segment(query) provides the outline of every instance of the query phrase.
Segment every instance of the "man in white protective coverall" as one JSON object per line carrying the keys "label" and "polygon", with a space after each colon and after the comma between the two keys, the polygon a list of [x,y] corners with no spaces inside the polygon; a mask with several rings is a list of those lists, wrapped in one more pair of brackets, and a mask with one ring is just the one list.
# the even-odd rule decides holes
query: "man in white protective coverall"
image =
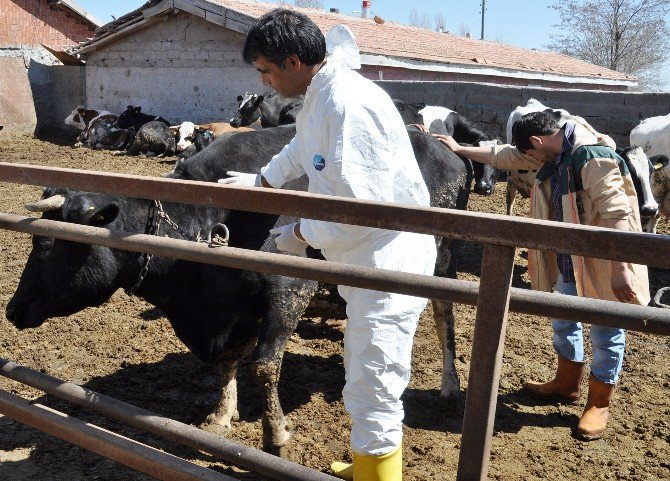
{"label": "man in white protective coverall", "polygon": [[[360,55],[352,33],[346,26],[336,26],[325,37],[310,19],[296,11],[277,9],[263,16],[250,30],[244,46],[243,58],[260,72],[263,85],[271,87],[286,98],[305,94],[304,107],[297,117],[296,134],[292,141],[258,173],[227,172],[228,178],[220,179],[221,183],[279,188],[287,182],[306,174],[309,179],[309,192],[330,195],[421,206],[429,206],[429,195],[417,164],[405,126],[390,97],[380,88],[353,70],[360,67]],[[334,462],[330,468],[340,478],[361,481],[398,481],[402,479],[402,421],[404,414],[400,397],[409,382],[413,336],[426,299],[340,285],[339,292],[347,302],[348,323],[344,340],[344,359],[346,382],[343,392],[345,406],[352,419],[351,445],[354,464]],[[405,272],[432,275],[436,257],[435,241],[432,236],[303,219],[298,223],[272,229],[279,250],[304,256],[307,245],[321,250],[326,260]]]}

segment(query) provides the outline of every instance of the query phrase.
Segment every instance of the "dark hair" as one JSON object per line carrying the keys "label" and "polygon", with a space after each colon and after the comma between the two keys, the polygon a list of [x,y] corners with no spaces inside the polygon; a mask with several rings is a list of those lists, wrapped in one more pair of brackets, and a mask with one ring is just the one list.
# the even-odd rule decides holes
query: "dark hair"
{"label": "dark hair", "polygon": [[261,55],[265,57],[273,63],[281,67],[286,59],[293,54],[297,55],[301,62],[308,66],[314,65],[323,61],[326,54],[326,47],[324,35],[313,21],[303,14],[287,9],[276,9],[262,16],[256,24],[252,26],[247,36],[243,50],[243,58],[246,63],[251,64]]}
{"label": "dark hair", "polygon": [[519,120],[513,124],[512,133],[512,143],[522,152],[534,148],[529,138],[532,136],[540,136],[551,135],[560,129],[558,122],[554,117],[547,113],[543,112],[533,112],[525,115]]}

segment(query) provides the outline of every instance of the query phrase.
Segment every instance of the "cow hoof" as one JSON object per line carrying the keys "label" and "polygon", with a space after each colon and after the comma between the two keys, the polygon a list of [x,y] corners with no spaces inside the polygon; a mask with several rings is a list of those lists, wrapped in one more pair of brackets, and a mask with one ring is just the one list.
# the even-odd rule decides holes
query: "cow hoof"
{"label": "cow hoof", "polygon": [[232,429],[230,424],[227,425],[206,421],[200,425],[199,428],[210,433],[221,436],[227,436],[231,433]]}
{"label": "cow hoof", "polygon": [[464,403],[462,398],[459,394],[455,394],[457,395],[445,396],[440,395],[438,399],[438,406],[440,410],[449,416],[457,417],[461,417],[464,413]]}
{"label": "cow hoof", "polygon": [[289,443],[282,446],[273,446],[265,451],[271,454],[280,457],[284,459],[298,463],[304,463],[303,454],[293,443]]}

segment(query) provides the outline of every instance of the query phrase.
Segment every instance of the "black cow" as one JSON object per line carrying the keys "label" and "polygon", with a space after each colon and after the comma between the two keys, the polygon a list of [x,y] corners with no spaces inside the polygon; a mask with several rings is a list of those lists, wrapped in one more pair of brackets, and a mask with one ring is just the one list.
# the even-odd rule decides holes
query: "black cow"
{"label": "black cow", "polygon": [[262,128],[265,128],[291,124],[296,122],[297,115],[302,108],[304,97],[301,95],[295,98],[285,98],[274,91],[263,95],[246,93],[242,96],[237,97],[239,108],[235,115],[230,121],[230,125],[234,127],[243,127],[248,126],[260,119]]}
{"label": "black cow", "polygon": [[169,122],[161,117],[153,115],[145,114],[141,112],[141,106],[135,107],[129,104],[126,109],[118,117],[116,124],[117,127],[127,129],[133,127],[137,133],[143,125],[151,121],[158,121],[170,126]]}
{"label": "black cow", "polygon": [[141,127],[124,153],[128,155],[141,155],[162,157],[175,155],[176,151],[176,143],[175,134],[169,126],[160,121],[149,121]]}
{"label": "black cow", "polygon": [[[492,136],[482,131],[466,118],[456,112],[444,107],[427,105],[423,103],[409,103],[394,98],[394,103],[405,123],[422,125],[432,133],[452,136],[458,143],[479,146],[488,146],[499,142]],[[473,162],[474,178],[474,192],[481,195],[492,195],[498,178],[498,170],[493,167],[481,163]]]}
{"label": "black cow", "polygon": [[[144,255],[102,247],[34,236],[33,246],[16,291],[6,309],[6,318],[19,329],[37,327],[50,317],[70,315],[86,307],[102,305],[119,287],[131,291],[161,309],[169,319],[178,337],[201,360],[220,364],[224,373],[221,400],[205,421],[209,427],[226,430],[237,413],[235,376],[239,360],[250,353],[253,373],[265,391],[263,418],[263,447],[269,451],[278,453],[291,437],[278,398],[279,371],[285,345],[316,288],[316,282],[165,258],[154,256],[149,263]],[[157,206],[151,201],[60,189],[46,188],[41,203],[31,206],[31,210],[43,210],[43,218],[133,232],[140,232],[192,240],[218,223],[225,223],[230,231],[230,247],[276,252],[276,246],[268,231],[272,226],[288,223],[294,219],[270,215],[167,203],[162,207],[179,229],[164,224],[156,232]],[[169,177],[214,182],[229,170],[256,172],[295,135],[294,127],[286,126],[258,131],[226,134],[209,147],[188,160],[178,162]],[[418,132],[409,133],[433,203],[439,207],[465,209],[472,173],[467,164],[429,135]],[[443,384],[442,394],[452,400],[459,394],[458,379],[453,368],[454,346],[451,302],[433,302],[438,333],[445,349],[444,360],[450,372]],[[458,241],[439,238],[435,275],[455,277]],[[306,190],[306,181],[304,177],[285,186],[291,189]],[[137,286],[143,266],[148,266],[148,273]]]}

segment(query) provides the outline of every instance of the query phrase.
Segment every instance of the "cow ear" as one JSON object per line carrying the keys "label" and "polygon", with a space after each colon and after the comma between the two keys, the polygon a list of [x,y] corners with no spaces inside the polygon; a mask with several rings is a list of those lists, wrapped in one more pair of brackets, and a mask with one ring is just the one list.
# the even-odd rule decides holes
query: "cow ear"
{"label": "cow ear", "polygon": [[90,206],[88,211],[84,215],[83,224],[98,227],[106,226],[116,219],[120,210],[118,204],[114,203],[111,203],[98,209],[97,207]]}
{"label": "cow ear", "polygon": [[180,127],[181,126],[169,126],[169,129],[175,134],[179,131]]}
{"label": "cow ear", "polygon": [[258,95],[258,102],[261,103],[264,99],[264,95]]}
{"label": "cow ear", "polygon": [[135,113],[137,113],[141,112],[141,106],[136,107],[134,109]]}
{"label": "cow ear", "polygon": [[656,171],[660,170],[667,166],[670,162],[670,160],[667,156],[663,155],[659,155],[651,158],[650,157],[650,162],[651,160],[653,166],[653,170]]}
{"label": "cow ear", "polygon": [[240,102],[243,100],[243,97],[240,95],[237,96],[237,101]]}
{"label": "cow ear", "polygon": [[131,110],[135,108],[131,105],[128,105],[127,108],[127,110]]}

